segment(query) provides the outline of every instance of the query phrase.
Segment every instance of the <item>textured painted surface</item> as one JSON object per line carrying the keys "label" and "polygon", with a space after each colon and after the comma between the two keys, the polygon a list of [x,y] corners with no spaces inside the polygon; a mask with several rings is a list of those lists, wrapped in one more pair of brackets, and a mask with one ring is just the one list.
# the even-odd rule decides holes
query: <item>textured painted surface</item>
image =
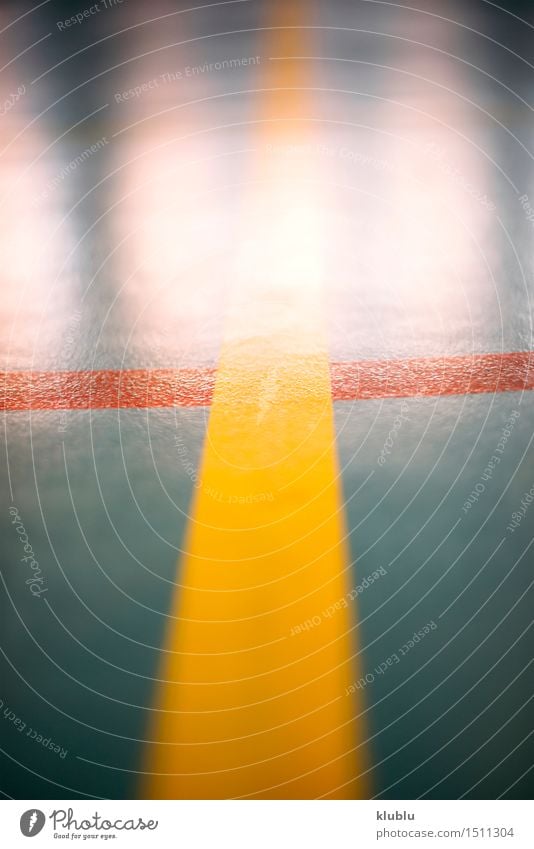
{"label": "textured painted surface", "polygon": [[[179,561],[187,552],[227,314],[244,230],[261,221],[249,202],[265,188],[252,163],[296,174],[304,161],[314,171],[310,187],[321,196],[324,261],[320,383],[325,405],[332,401],[339,502],[345,513],[349,607],[335,613],[359,623],[359,647],[353,681],[358,682],[375,795],[379,798],[532,796],[531,570],[533,458],[532,332],[533,264],[531,206],[533,202],[531,28],[494,5],[435,1],[422,10],[384,3],[320,2],[306,5],[313,46],[296,52],[290,38],[277,50],[265,51],[265,19],[273,4],[253,1],[187,12],[176,3],[137,4],[130,0],[61,33],[55,24],[66,4],[44,4],[1,35],[9,38],[0,84],[4,97],[24,83],[27,92],[0,120],[1,337],[3,418],[2,565],[0,633],[0,765],[2,794],[19,798],[133,797],[153,734],[154,708],[180,595]],[[264,70],[277,62],[288,82],[307,74],[305,128],[314,136],[310,145],[264,144],[274,127],[289,124],[285,100],[273,93],[275,120],[258,115]],[[270,424],[270,409],[299,398],[311,410],[316,400],[306,377],[293,394],[289,379],[268,375],[250,385]],[[25,553],[9,509],[16,507],[47,586],[43,597],[32,596]],[[259,63],[186,74],[186,68],[258,55]],[[63,758],[18,730],[23,722],[67,752]],[[402,656],[399,650],[431,620],[438,625]],[[21,13],[18,4],[2,4],[0,30]],[[158,86],[117,102],[115,96],[156,78]],[[88,147],[106,137],[97,151],[66,171]],[[517,14],[532,24],[530,4],[515,4]],[[276,307],[283,313],[292,303],[280,293]],[[312,642],[324,638],[311,630],[297,636]],[[250,508],[245,495],[236,517]],[[319,628],[338,627],[327,616]],[[329,363],[331,393],[324,392]]]}
{"label": "textured painted surface", "polygon": [[[6,411],[40,410],[168,407],[173,406],[206,406],[211,405],[216,369],[173,369],[90,372],[8,372],[4,374],[3,407]],[[394,360],[335,363],[330,364],[331,392],[333,401],[396,397],[435,396],[521,391],[534,389],[534,372],[531,352],[511,352],[500,354]]]}
{"label": "textured painted surface", "polygon": [[[169,629],[161,677],[164,681],[153,722],[154,744],[147,753],[142,795],[152,798],[244,797],[265,798],[360,798],[369,795],[362,722],[354,700],[346,695],[359,664],[355,661],[355,625],[347,607],[334,608],[350,592],[343,512],[340,500],[328,368],[325,354],[315,340],[314,323],[306,311],[307,324],[294,323],[290,339],[271,334],[262,340],[252,337],[224,345],[185,554],[181,560],[173,626]],[[308,624],[332,606],[336,613],[316,628]]]}
{"label": "textured painted surface", "polygon": [[[319,199],[309,185],[311,173],[304,159],[297,167],[262,158],[254,166],[264,185],[251,188],[242,228],[244,245],[236,256],[222,344],[199,479],[173,609],[175,623],[168,630],[164,655],[151,730],[154,744],[147,748],[141,796],[152,798],[367,798],[371,791],[362,700],[349,690],[358,666],[357,611],[339,603],[349,595],[349,565],[337,459],[328,355],[322,306],[324,284]],[[299,72],[278,62],[265,77],[265,86],[280,89],[259,100],[260,113],[271,119],[281,112],[291,118],[291,126],[263,129],[262,138],[281,145],[308,139],[301,125],[305,99],[291,88],[306,81]],[[299,52],[307,43],[300,29],[305,3],[278,4],[266,21],[278,27],[268,40],[268,48]]]}

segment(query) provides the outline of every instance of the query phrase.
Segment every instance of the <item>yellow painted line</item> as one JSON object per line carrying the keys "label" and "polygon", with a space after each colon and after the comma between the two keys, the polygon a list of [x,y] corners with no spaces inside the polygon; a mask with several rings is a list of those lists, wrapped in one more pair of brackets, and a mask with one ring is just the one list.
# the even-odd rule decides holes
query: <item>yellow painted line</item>
{"label": "yellow painted line", "polygon": [[[179,565],[177,589],[160,677],[166,681],[157,694],[151,737],[155,742],[147,746],[141,795],[150,798],[367,798],[365,730],[358,716],[364,708],[346,691],[359,676],[353,602],[347,602],[350,585],[332,409],[328,354],[323,327],[320,206],[311,186],[305,156],[291,157],[282,148],[303,136],[294,126],[261,139],[275,144],[258,164],[265,183],[250,200],[236,265],[201,470],[187,541],[187,551]],[[272,114],[280,115],[280,101],[272,97]],[[295,50],[298,34],[293,31],[287,53]],[[295,92],[282,96],[284,110],[295,97]]]}

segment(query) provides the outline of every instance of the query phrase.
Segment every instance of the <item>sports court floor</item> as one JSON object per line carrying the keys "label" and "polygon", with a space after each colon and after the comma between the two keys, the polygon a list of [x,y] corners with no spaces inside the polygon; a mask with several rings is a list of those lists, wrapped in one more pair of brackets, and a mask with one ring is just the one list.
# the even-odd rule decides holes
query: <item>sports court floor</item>
{"label": "sports court floor", "polygon": [[534,518],[532,304],[534,265],[534,9],[529,3],[437,2],[231,0],[212,4],[99,0],[94,6],[49,1],[0,6],[0,245],[4,425],[0,650],[0,790],[5,798],[490,798],[529,798],[532,792],[532,523]]}

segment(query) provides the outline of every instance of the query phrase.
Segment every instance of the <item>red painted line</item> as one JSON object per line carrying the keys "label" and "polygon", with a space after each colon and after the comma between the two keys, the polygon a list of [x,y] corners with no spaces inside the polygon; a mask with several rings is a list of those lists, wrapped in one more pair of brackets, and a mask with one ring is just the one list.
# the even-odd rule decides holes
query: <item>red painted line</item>
{"label": "red painted line", "polygon": [[[180,369],[153,369],[64,372],[4,371],[3,401],[2,406],[5,411],[110,409],[125,408],[190,407],[211,405],[216,370],[212,368],[184,368]],[[330,364],[333,401],[426,396],[443,396],[530,390],[534,389],[534,352],[513,352],[509,353],[344,362]]]}
{"label": "red painted line", "polygon": [[3,409],[9,411],[34,410],[134,408],[207,406],[211,403],[215,372],[213,368],[185,368],[177,369],[111,370],[68,372],[4,371]]}
{"label": "red painted line", "polygon": [[334,400],[350,400],[395,397],[442,396],[532,390],[534,386],[534,352],[511,352],[464,356],[433,357],[339,363],[332,363],[331,368],[332,394]]}

